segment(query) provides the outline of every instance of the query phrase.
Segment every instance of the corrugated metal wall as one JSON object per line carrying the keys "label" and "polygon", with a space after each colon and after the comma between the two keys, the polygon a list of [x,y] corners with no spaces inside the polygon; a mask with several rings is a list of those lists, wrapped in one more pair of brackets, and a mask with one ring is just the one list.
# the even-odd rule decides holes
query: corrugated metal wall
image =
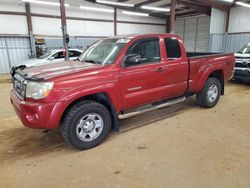
{"label": "corrugated metal wall", "polygon": [[225,33],[225,29],[226,23],[227,13],[223,11],[213,8],[212,8],[211,12],[210,25],[210,33],[214,34],[215,33]]}
{"label": "corrugated metal wall", "polygon": [[[28,59],[29,59],[30,53],[30,47],[29,38],[27,37],[1,37],[0,35],[0,74],[9,73],[11,66],[14,66]],[[76,48],[84,50],[88,46],[92,44],[102,38],[71,38],[69,43],[69,47],[72,48]],[[58,49],[63,48],[63,44],[62,39],[58,38],[45,38],[46,46],[47,46],[47,50],[50,51],[54,49]]]}
{"label": "corrugated metal wall", "polygon": [[11,66],[16,65],[20,63],[24,60],[29,59],[30,51],[29,37],[0,37],[0,74],[7,73],[9,73]]}
{"label": "corrugated metal wall", "polygon": [[175,29],[175,33],[176,33],[181,36],[185,44],[186,48],[187,51],[192,52],[206,52],[208,51],[209,43],[209,34],[210,22],[210,18],[207,16],[203,16],[201,17],[189,18],[181,19],[177,19]]}
{"label": "corrugated metal wall", "polygon": [[209,51],[214,52],[236,52],[245,45],[249,43],[250,43],[250,32],[248,33],[237,33],[219,34],[211,34],[210,37],[210,42]]}
{"label": "corrugated metal wall", "polygon": [[[75,48],[84,50],[85,49],[92,44],[98,40],[102,39],[100,38],[70,38],[69,47],[70,48]],[[58,49],[63,48],[63,43],[62,39],[58,38],[45,38],[46,48],[47,46],[48,51],[55,49]]]}

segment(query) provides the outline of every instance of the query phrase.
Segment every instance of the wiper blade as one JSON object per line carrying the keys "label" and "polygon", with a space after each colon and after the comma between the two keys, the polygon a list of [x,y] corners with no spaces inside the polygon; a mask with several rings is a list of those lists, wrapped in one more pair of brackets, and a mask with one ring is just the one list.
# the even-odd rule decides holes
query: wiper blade
{"label": "wiper blade", "polygon": [[92,63],[97,64],[102,64],[100,62],[93,60],[84,60],[84,62]]}

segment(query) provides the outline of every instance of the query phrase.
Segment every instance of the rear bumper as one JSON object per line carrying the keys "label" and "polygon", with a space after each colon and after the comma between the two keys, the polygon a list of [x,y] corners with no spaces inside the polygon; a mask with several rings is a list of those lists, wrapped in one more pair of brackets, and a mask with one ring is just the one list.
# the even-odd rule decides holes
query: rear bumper
{"label": "rear bumper", "polygon": [[246,68],[235,68],[235,70],[233,78],[238,80],[249,81],[250,81],[250,69]]}
{"label": "rear bumper", "polygon": [[46,103],[22,101],[15,95],[13,91],[11,91],[11,97],[10,99],[14,109],[24,126],[31,128],[44,129],[56,129],[58,126],[62,113],[63,113],[62,102]]}

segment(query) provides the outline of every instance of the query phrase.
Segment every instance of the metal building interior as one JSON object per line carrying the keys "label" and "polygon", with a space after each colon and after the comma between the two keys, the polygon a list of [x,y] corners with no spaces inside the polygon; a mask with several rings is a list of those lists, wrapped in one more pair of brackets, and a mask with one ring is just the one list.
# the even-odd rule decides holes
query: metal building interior
{"label": "metal building interior", "polygon": [[[194,187],[231,188],[250,187],[250,137],[249,114],[250,94],[249,90],[250,72],[250,0],[110,0],[0,0],[0,146],[0,187],[127,187]],[[29,74],[45,62],[40,59],[47,58],[46,63],[51,72],[48,77],[56,75],[52,62],[79,61],[94,46],[109,38],[125,36],[121,40],[130,40],[126,36],[154,34],[160,36],[164,33],[177,34],[181,42],[188,54],[200,54],[202,59],[195,59],[185,54],[189,64],[187,80],[188,87],[202,79],[192,75],[196,71],[200,73],[225,57],[229,58],[229,53],[234,68],[229,76],[225,73],[222,86],[222,96],[217,106],[208,110],[204,110],[196,106],[194,95],[198,96],[203,90],[198,93],[192,92],[188,93],[191,97],[181,104],[173,105],[166,108],[155,108],[155,111],[147,110],[142,114],[131,118],[119,120],[120,132],[113,131],[101,145],[90,150],[80,151],[68,146],[64,143],[65,138],[60,129],[54,131],[50,130],[30,129],[23,126],[22,108],[13,108],[12,97],[10,103],[10,91],[15,90],[15,71],[25,71]],[[34,106],[43,103],[50,104],[45,100],[25,101],[23,97],[22,104]],[[198,70],[199,66],[203,66],[198,61],[208,61],[209,57],[214,59]],[[100,102],[99,95],[84,98]],[[61,53],[63,57],[50,57],[52,53]],[[138,107],[137,111],[144,111],[147,105]],[[224,59],[224,69],[230,67]],[[101,79],[112,74],[110,70]],[[234,75],[239,71],[243,74],[238,77]],[[129,93],[127,98],[132,98],[135,94]],[[135,90],[142,87],[138,86],[127,90]],[[29,110],[26,114],[27,118],[33,111]],[[72,79],[80,77],[76,72]],[[111,112],[117,109],[111,105]],[[168,88],[174,85],[173,83],[164,87]],[[168,74],[174,74],[171,68]],[[98,73],[99,69],[89,75]],[[66,70],[63,79],[67,78]],[[73,82],[68,80],[63,84]],[[119,98],[117,104],[123,99]],[[193,70],[192,65],[197,65]],[[122,110],[119,115],[124,115]],[[119,89],[123,86],[118,84]],[[41,72],[46,71],[41,68]]]}

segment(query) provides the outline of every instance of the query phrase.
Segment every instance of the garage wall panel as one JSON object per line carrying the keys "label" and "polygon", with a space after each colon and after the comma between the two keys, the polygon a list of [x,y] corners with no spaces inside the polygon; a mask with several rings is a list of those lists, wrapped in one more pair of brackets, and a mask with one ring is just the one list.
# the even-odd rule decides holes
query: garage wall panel
{"label": "garage wall panel", "polygon": [[210,51],[213,52],[236,52],[244,46],[250,42],[250,32],[248,33],[237,33],[219,34],[212,34],[210,37],[210,42],[211,40],[210,47]]}
{"label": "garage wall panel", "polygon": [[5,40],[4,38],[0,38],[0,74],[7,73],[9,70],[9,63],[7,51],[6,47]]}
{"label": "garage wall panel", "polygon": [[30,7],[31,13],[44,14],[53,15],[60,16],[60,7],[58,6],[51,6],[43,5],[43,6],[36,4],[30,3]]}
{"label": "garage wall panel", "polygon": [[208,51],[209,35],[209,26],[210,18],[208,17],[199,17],[198,20],[197,31],[196,36],[196,44],[195,51],[200,52],[206,52]]}
{"label": "garage wall panel", "polygon": [[195,50],[196,33],[197,19],[195,18],[188,18],[190,19],[186,19],[185,24],[184,39],[184,43],[186,47],[186,50],[189,52],[194,52]]}
{"label": "garage wall panel", "polygon": [[[88,18],[99,19],[103,19],[112,20],[113,18],[113,13],[109,13],[99,12],[92,11],[80,9],[79,7],[71,7],[73,8],[69,7],[71,8],[66,8],[66,15],[70,17],[77,17]],[[107,8],[112,10],[112,8],[105,7],[101,6],[96,6],[95,4],[95,7],[106,8],[107,10]],[[90,4],[86,5],[87,6],[88,6],[92,7],[93,5],[94,4],[88,5]]]}
{"label": "garage wall panel", "polygon": [[183,19],[178,19],[176,20],[175,29],[175,33],[179,35],[183,40],[184,38],[185,24],[185,20]]}
{"label": "garage wall panel", "polygon": [[123,11],[118,9],[117,14],[117,19],[123,21],[128,21],[141,22],[158,23],[162,24],[166,24],[166,20],[164,19],[160,19],[152,17],[136,16],[127,15],[122,13],[122,12]]}
{"label": "garage wall panel", "polygon": [[225,28],[226,24],[227,13],[224,12],[217,9],[212,8],[211,12],[210,27],[210,33],[223,33],[225,32]]}
{"label": "garage wall panel", "polygon": [[250,32],[248,33],[231,34],[226,35],[227,40],[226,47],[225,51],[228,52],[236,52],[240,49],[245,45],[249,43],[250,43]]}
{"label": "garage wall panel", "polygon": [[[73,49],[74,48],[85,50],[87,47],[91,45],[98,40],[103,39],[101,38],[70,38],[69,47],[69,48]],[[59,38],[45,38],[45,40],[46,46],[48,51],[50,51],[54,49],[58,49],[63,48],[63,41]]]}
{"label": "garage wall panel", "polygon": [[86,29],[86,36],[113,36],[113,31],[114,31],[113,27],[113,23],[101,22],[86,21],[87,26]]}
{"label": "garage wall panel", "polygon": [[29,59],[30,51],[29,39],[25,37],[0,37],[0,74],[4,73],[8,73],[10,71],[10,67],[18,64],[25,60]]}
{"label": "garage wall panel", "polygon": [[118,23],[117,26],[117,31],[118,35],[127,34],[137,34],[156,33],[165,33],[166,27],[164,26],[149,25],[135,24],[128,24]]}
{"label": "garage wall panel", "polygon": [[229,29],[229,33],[242,32],[249,32],[250,30],[249,17],[250,19],[250,9],[245,7],[239,6],[237,7],[235,7],[231,8],[230,13]]}
{"label": "garage wall panel", "polygon": [[27,35],[28,33],[26,17],[25,16],[9,15],[1,15],[0,13],[0,34],[11,34],[15,35],[16,34]]}
{"label": "garage wall panel", "polygon": [[208,16],[200,16],[196,17],[178,19],[176,20],[175,31],[176,34],[180,35],[180,36],[183,40],[185,44],[186,50],[190,52],[207,52],[209,47],[209,35],[210,21],[210,17]]}
{"label": "garage wall panel", "polygon": [[223,52],[225,51],[224,46],[224,39],[225,35],[223,34],[211,34],[210,37],[209,41],[210,39],[209,51],[212,52]]}
{"label": "garage wall panel", "polygon": [[36,35],[52,35],[61,36],[62,34],[61,27],[61,23],[60,19],[51,18],[37,17],[32,17],[33,27],[33,33]]}
{"label": "garage wall panel", "polygon": [[25,8],[24,4],[22,4],[15,2],[8,2],[0,0],[0,11],[5,11],[20,12],[25,12]]}

